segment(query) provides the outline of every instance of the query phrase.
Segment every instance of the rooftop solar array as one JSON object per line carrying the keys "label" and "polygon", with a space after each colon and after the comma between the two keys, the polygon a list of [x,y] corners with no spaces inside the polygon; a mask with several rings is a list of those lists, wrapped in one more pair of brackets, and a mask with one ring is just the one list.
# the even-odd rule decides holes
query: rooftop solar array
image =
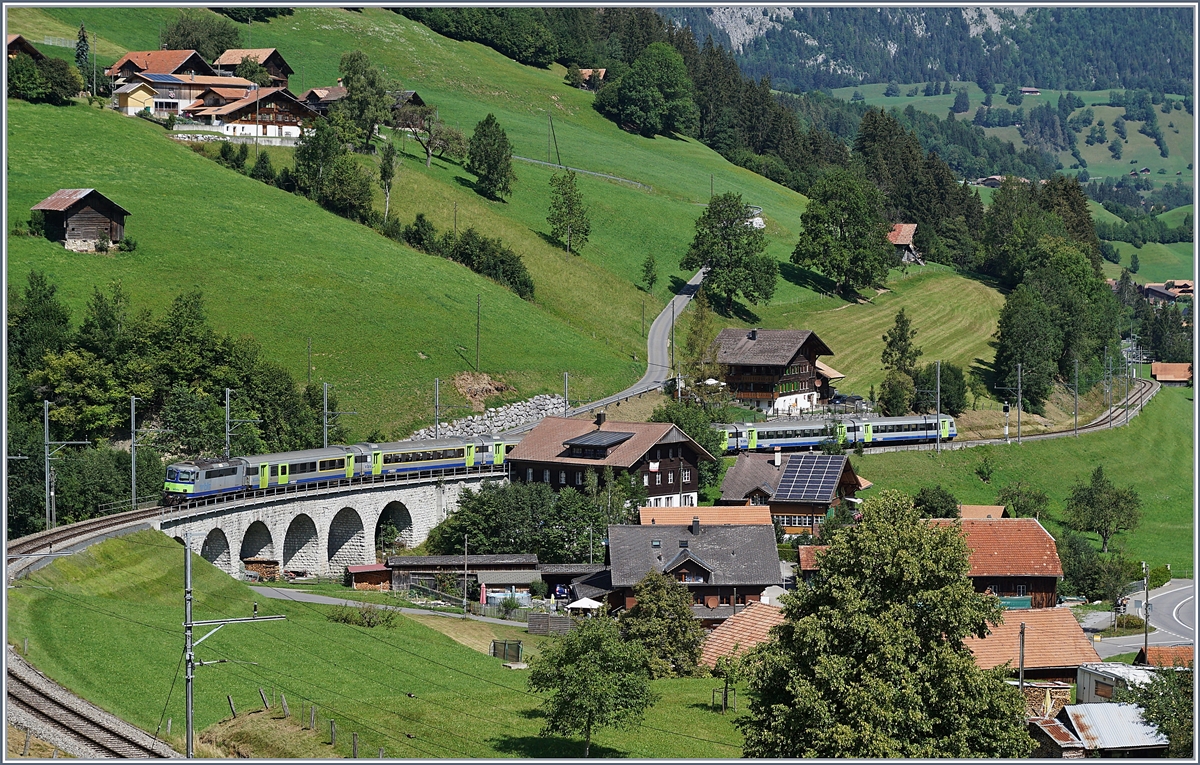
{"label": "rooftop solar array", "polygon": [[786,465],[773,498],[775,501],[792,502],[829,502],[833,497],[846,460],[845,456],[809,454],[791,455]]}
{"label": "rooftop solar array", "polygon": [[583,446],[607,448],[621,443],[633,437],[635,433],[596,430],[568,440],[563,443],[568,446]]}
{"label": "rooftop solar array", "polygon": [[168,83],[181,83],[184,82],[174,75],[157,73],[139,73],[139,77],[151,82]]}

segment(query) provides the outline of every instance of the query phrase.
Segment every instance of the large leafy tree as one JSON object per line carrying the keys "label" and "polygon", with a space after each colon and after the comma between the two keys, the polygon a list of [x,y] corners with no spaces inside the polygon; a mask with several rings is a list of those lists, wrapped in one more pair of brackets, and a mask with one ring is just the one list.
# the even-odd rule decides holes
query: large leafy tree
{"label": "large leafy tree", "polygon": [[250,56],[244,56],[234,71],[235,76],[251,81],[260,87],[266,87],[270,86],[272,81],[269,71],[256,59]]}
{"label": "large leafy tree", "polygon": [[1113,701],[1136,704],[1141,710],[1141,719],[1154,726],[1167,737],[1169,744],[1167,756],[1173,758],[1190,758],[1195,756],[1194,743],[1194,661],[1187,661],[1185,672],[1173,667],[1156,671],[1150,682],[1143,685],[1118,689]]}
{"label": "large leafy tree", "polygon": [[[940,409],[942,413],[957,416],[966,410],[968,386],[966,376],[962,368],[951,363],[942,363],[940,371]],[[918,370],[913,379],[917,389],[914,404],[915,412],[934,412],[937,408],[938,397],[934,391],[938,391],[938,369],[933,362]]]}
{"label": "large leafy tree", "polygon": [[1014,517],[1031,517],[1040,518],[1040,513],[1046,511],[1049,506],[1049,499],[1045,492],[1035,488],[1024,481],[1019,480],[1003,487],[998,493],[997,502],[1009,508]]}
{"label": "large leafy tree", "polygon": [[172,50],[185,50],[194,49],[207,61],[211,61],[227,50],[241,47],[240,38],[240,28],[231,21],[206,10],[191,9],[183,12],[162,31],[160,41],[163,46]]}
{"label": "large leafy tree", "polygon": [[581,620],[571,632],[544,645],[539,656],[532,661],[528,684],[532,691],[550,694],[541,707],[546,717],[542,735],[582,735],[584,739],[584,757],[589,756],[593,731],[608,727],[627,727],[640,721],[646,709],[657,700],[650,686],[646,651],[639,643],[622,641],[615,620],[605,617]]}
{"label": "large leafy tree", "polygon": [[[1061,333],[1047,304],[1029,285],[1021,284],[1008,295],[999,317],[997,335],[997,348],[994,366],[998,383],[1016,392],[1019,381],[1022,396],[1030,410],[1039,411],[1051,391],[1062,341]],[[1018,363],[1022,367],[1018,376]]]}
{"label": "large leafy tree", "polygon": [[378,180],[381,188],[385,194],[385,201],[384,222],[388,219],[390,207],[390,194],[397,169],[398,160],[394,142],[386,141],[381,152]]}
{"label": "large leafy tree", "polygon": [[649,653],[649,667],[653,677],[686,676],[695,673],[705,632],[692,613],[692,595],[685,586],[666,575],[652,570],[633,588],[637,604],[620,615],[620,628],[624,639],[640,642]]}
{"label": "large leafy tree", "polygon": [[646,47],[624,76],[602,88],[596,99],[596,108],[608,116],[646,136],[675,133],[692,136],[697,135],[699,128],[699,112],[693,97],[694,88],[681,54],[665,42],[655,42]]}
{"label": "large leafy tree", "polygon": [[467,153],[467,142],[461,132],[443,122],[436,107],[428,105],[420,106],[409,103],[402,106],[394,111],[393,118],[396,126],[406,130],[426,152],[426,166],[430,167],[433,156],[442,157],[460,158]]}
{"label": "large leafy tree", "polygon": [[339,65],[343,85],[346,89],[346,95],[337,105],[362,132],[361,148],[365,150],[374,136],[377,127],[388,119],[391,113],[392,102],[387,93],[386,78],[379,68],[371,64],[369,57],[360,50],[342,55]]}
{"label": "large leafy tree", "polygon": [[983,636],[1003,618],[998,599],[975,592],[968,577],[968,549],[957,525],[936,526],[921,520],[908,495],[887,490],[862,504],[862,522],[832,533],[827,551],[819,554],[820,575],[784,601],[785,622],[773,630],[774,638],[758,648],[750,678],[748,715],[739,722],[745,736],[743,754],[748,757],[856,757],[860,758],[937,757],[1025,757],[1034,746],[1025,729],[1025,704],[1017,689],[1005,682],[1007,667],[981,671],[964,641],[968,636]]}
{"label": "large leafy tree", "polygon": [[297,142],[294,158],[294,171],[293,175],[298,191],[311,199],[319,200],[331,165],[335,159],[345,153],[345,147],[339,140],[336,130],[329,120],[317,120],[310,128],[303,131]]}
{"label": "large leafy tree", "polygon": [[547,220],[550,224],[552,236],[566,246],[569,251],[577,251],[586,244],[590,233],[590,219],[589,212],[578,189],[576,175],[571,169],[562,174],[556,173],[550,178],[551,197],[549,213]]}
{"label": "large leafy tree", "polygon": [[1106,477],[1102,466],[1096,466],[1088,483],[1076,483],[1067,499],[1065,519],[1068,526],[1076,531],[1096,533],[1100,538],[1103,552],[1108,552],[1109,543],[1113,536],[1122,531],[1130,531],[1136,528],[1140,520],[1140,498],[1132,486],[1124,489],[1117,487]]}
{"label": "large leafy tree", "polygon": [[884,345],[881,355],[881,362],[885,370],[895,370],[912,377],[916,370],[916,361],[923,351],[913,343],[918,330],[911,327],[911,318],[907,316],[905,309],[902,309],[896,314],[893,327],[883,337]]}
{"label": "large leafy tree", "polygon": [[477,124],[469,142],[466,170],[477,176],[476,189],[486,197],[500,199],[511,194],[511,187],[516,178],[512,165],[512,148],[505,132],[493,114],[489,114]]}
{"label": "large leafy tree", "polygon": [[702,268],[707,269],[703,288],[714,294],[724,297],[726,314],[732,314],[734,301],[739,294],[752,304],[769,302],[775,291],[779,265],[765,252],[767,241],[764,233],[750,224],[751,207],[743,202],[740,194],[730,192],[713,196],[707,208],[697,221],[693,242],[681,261],[681,268],[691,271]]}
{"label": "large leafy tree", "polygon": [[955,496],[940,485],[922,487],[914,497],[914,506],[923,518],[960,518],[959,502]]}
{"label": "large leafy tree", "polygon": [[865,178],[848,170],[833,170],[817,181],[809,192],[810,202],[801,219],[803,230],[791,257],[792,262],[804,267],[816,269],[834,281],[842,291],[849,293],[863,287],[883,282],[889,269],[896,261],[894,249],[887,239],[888,227],[883,216],[883,198],[877,187]]}

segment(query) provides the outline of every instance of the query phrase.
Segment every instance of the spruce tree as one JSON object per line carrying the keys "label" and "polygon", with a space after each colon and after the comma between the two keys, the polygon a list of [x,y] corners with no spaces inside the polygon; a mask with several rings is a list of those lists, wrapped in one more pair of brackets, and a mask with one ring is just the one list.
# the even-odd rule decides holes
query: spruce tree
{"label": "spruce tree", "polygon": [[87,75],[90,71],[89,58],[90,48],[87,32],[83,23],[81,23],[78,31],[77,40],[75,47],[75,64],[77,69],[84,75],[84,79],[87,80]]}
{"label": "spruce tree", "polygon": [[917,357],[923,354],[921,349],[915,346],[913,341],[917,332],[911,325],[911,321],[903,308],[896,314],[893,328],[883,336],[884,346],[881,356],[881,361],[884,369],[897,371],[910,377],[914,376]]}
{"label": "spruce tree", "polygon": [[477,124],[470,140],[468,151],[467,171],[477,176],[476,189],[485,197],[499,199],[511,195],[512,183],[516,180],[512,165],[512,148],[503,129],[493,114],[489,113],[484,119]]}

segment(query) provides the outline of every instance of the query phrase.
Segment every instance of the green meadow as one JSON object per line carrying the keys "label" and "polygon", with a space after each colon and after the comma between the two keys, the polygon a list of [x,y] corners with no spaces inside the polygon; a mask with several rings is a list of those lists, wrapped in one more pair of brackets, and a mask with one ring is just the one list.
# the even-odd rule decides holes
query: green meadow
{"label": "green meadow", "polygon": [[[285,621],[229,625],[196,648],[200,661],[229,661],[197,668],[195,688],[196,729],[201,732],[230,717],[227,694],[241,715],[261,709],[260,688],[271,698],[286,696],[292,714],[307,723],[310,705],[317,707],[319,740],[294,747],[323,757],[351,756],[351,733],[358,733],[360,750],[373,754],[382,747],[388,757],[581,757],[583,741],[542,735],[541,697],[526,690],[526,673],[505,669],[501,662],[411,618],[399,616],[394,627],[363,628],[328,621],[329,607],[264,599],[194,555],[195,620],[249,616],[256,600],[261,614],[284,614]],[[160,532],[145,531],[99,544],[49,565],[9,592],[7,622],[10,645],[29,640],[29,660],[47,675],[100,706],[152,733],[163,723],[161,735],[182,750],[184,683],[179,667],[182,649],[183,549]],[[712,679],[654,680],[660,699],[639,726],[623,731],[604,730],[593,737],[593,756],[694,759],[739,757],[741,738],[732,723],[733,717],[708,710]],[[327,745],[330,719],[337,721],[337,745]],[[164,736],[167,717],[174,719],[171,737]],[[291,731],[294,738],[313,734]]]}

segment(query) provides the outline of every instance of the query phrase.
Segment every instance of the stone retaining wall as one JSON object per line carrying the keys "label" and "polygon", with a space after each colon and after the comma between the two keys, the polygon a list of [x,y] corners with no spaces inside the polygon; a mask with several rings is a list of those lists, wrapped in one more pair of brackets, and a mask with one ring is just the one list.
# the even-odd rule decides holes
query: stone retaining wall
{"label": "stone retaining wall", "polygon": [[[441,422],[438,428],[438,437],[468,437],[491,433],[499,433],[532,422],[536,422],[549,415],[561,415],[564,410],[564,400],[562,396],[545,394],[498,408],[489,408],[486,412],[449,422]],[[416,439],[433,439],[435,429],[431,426],[414,432],[409,438]]]}

